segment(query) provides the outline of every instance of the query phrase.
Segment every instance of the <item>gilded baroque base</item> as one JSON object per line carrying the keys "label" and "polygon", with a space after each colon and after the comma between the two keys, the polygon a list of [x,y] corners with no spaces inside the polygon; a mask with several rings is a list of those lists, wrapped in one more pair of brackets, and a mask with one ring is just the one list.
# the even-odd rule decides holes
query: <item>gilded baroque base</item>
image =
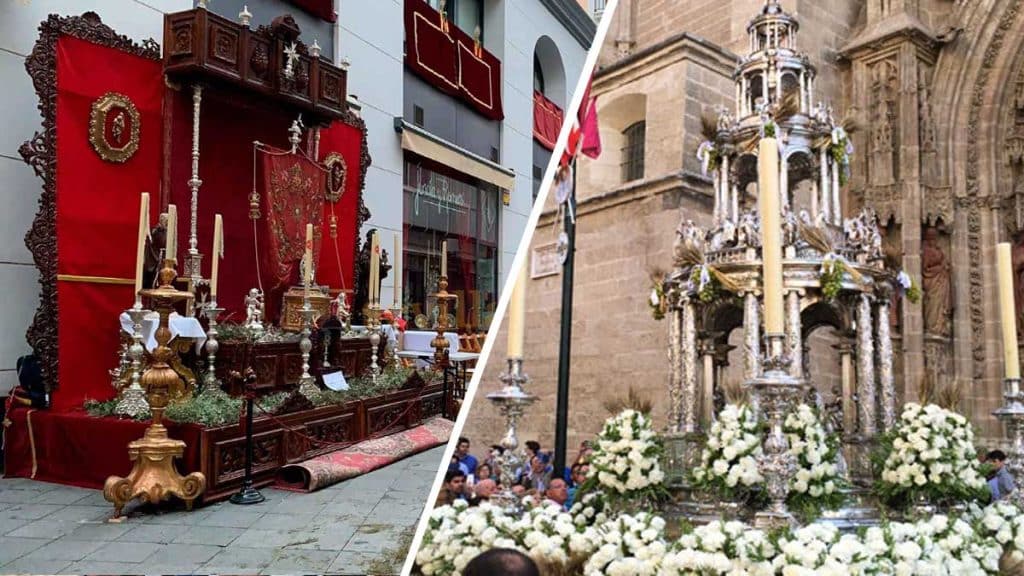
{"label": "gilded baroque base", "polygon": [[161,425],[152,425],[146,432],[143,438],[132,442],[128,445],[129,457],[134,462],[133,469],[126,478],[112,476],[107,479],[104,488],[104,498],[115,505],[115,516],[120,516],[124,506],[129,502],[137,498],[142,502],[156,504],[173,496],[182,499],[190,511],[194,500],[205,490],[206,478],[201,472],[195,472],[183,477],[177,471],[174,465],[174,459],[182,457],[186,444],[181,441],[168,438],[166,428]]}

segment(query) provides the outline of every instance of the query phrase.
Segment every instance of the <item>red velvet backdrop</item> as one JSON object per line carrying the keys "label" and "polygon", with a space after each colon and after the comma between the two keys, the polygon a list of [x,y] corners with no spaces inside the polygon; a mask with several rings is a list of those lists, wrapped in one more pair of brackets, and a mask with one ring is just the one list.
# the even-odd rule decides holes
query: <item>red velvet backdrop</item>
{"label": "red velvet backdrop", "polygon": [[[244,297],[250,289],[258,286],[253,236],[254,228],[249,216],[248,198],[254,183],[253,140],[278,148],[289,148],[287,130],[294,118],[278,108],[265,105],[250,99],[237,99],[212,90],[205,90],[201,104],[200,150],[200,180],[198,231],[199,251],[204,254],[203,275],[209,276],[214,214],[222,213],[224,224],[224,259],[221,264],[218,291],[218,304],[227,309],[223,318],[232,323],[245,319]],[[329,234],[330,208],[326,201],[322,237],[327,240],[327,250],[317,263],[317,282],[337,288],[352,286],[363,133],[349,124],[334,122],[330,128],[321,130],[320,150],[321,160],[331,152],[341,153],[347,165],[346,192],[334,207],[338,222],[337,253]],[[179,261],[183,262],[188,247],[190,191],[187,184],[191,173],[191,150],[192,100],[191,91],[169,91],[172,102],[171,201],[179,207]],[[269,271],[262,270],[265,288],[269,288]],[[272,310],[281,302],[268,303]],[[339,259],[343,273],[337,273]],[[262,218],[256,227],[265,226]],[[265,250],[265,243],[261,241],[260,250]],[[322,190],[317,193],[324,198]]]}
{"label": "red velvet backdrop", "polygon": [[[162,64],[70,37],[61,37],[57,44],[57,208],[58,274],[129,279],[134,277],[139,193],[149,190],[155,199],[160,188]],[[127,285],[58,281],[58,343],[60,387],[52,394],[52,410],[63,411],[79,408],[85,398],[104,400],[113,396],[108,370],[115,365],[119,334],[118,314],[133,303],[133,286]],[[103,161],[89,142],[90,113],[93,102],[111,90],[128,96],[140,113],[140,142],[137,152],[123,164]]]}
{"label": "red velvet backdrop", "polygon": [[[344,158],[347,169],[344,191],[341,198],[333,206],[325,201],[322,236],[322,250],[318,265],[316,278],[320,285],[329,285],[333,289],[354,289],[355,247],[358,231],[356,227],[358,218],[361,176],[361,162],[363,134],[360,128],[341,122],[333,122],[329,128],[321,130],[320,144],[319,149],[321,162],[330,153],[337,152]],[[332,238],[330,234],[330,226],[332,211],[338,222],[337,238]]]}
{"label": "red velvet backdrop", "polygon": [[482,115],[493,120],[504,119],[501,97],[501,61],[492,54],[482,49],[477,53],[475,40],[449,20],[446,25],[442,25],[441,15],[422,0],[405,0],[405,24],[407,48],[405,62],[408,67],[427,82],[443,92],[452,95],[458,95]]}

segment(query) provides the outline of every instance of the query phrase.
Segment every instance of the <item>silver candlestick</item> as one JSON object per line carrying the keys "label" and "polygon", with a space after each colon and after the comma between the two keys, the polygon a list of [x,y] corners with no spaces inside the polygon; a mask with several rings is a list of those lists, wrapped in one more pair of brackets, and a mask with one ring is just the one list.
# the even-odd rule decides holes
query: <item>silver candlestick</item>
{"label": "silver candlestick", "polygon": [[314,382],[314,378],[309,372],[309,365],[310,353],[312,349],[312,343],[310,339],[314,317],[316,310],[311,307],[307,297],[300,312],[303,318],[303,326],[300,343],[300,349],[302,353],[302,375],[300,379],[299,393],[311,400],[319,391]]}
{"label": "silver candlestick", "polygon": [[[1003,423],[1006,428],[1010,443],[1005,464],[1011,475],[1019,481],[1024,473],[1024,396],[1020,393],[1020,378],[1006,378],[1003,382],[1004,405],[992,413]],[[1019,506],[1024,506],[1024,488],[1019,486],[1008,497],[1010,501]]]}
{"label": "silver candlestick", "polygon": [[789,451],[789,446],[783,427],[786,415],[792,411],[804,393],[804,382],[790,375],[788,370],[791,360],[783,351],[784,334],[766,334],[768,347],[763,375],[748,382],[760,409],[767,417],[769,426],[764,439],[762,455],[758,459],[759,470],[764,477],[769,503],[767,508],[756,513],[754,523],[757,528],[768,529],[793,526],[797,523],[785,504],[792,478],[796,471],[796,459]]}
{"label": "silver candlestick", "polygon": [[129,387],[123,390],[115,409],[116,414],[135,418],[149,411],[149,406],[145,395],[145,391],[140,384],[142,368],[142,361],[145,351],[142,333],[142,323],[148,311],[141,307],[141,302],[136,302],[135,306],[126,311],[133,323],[132,344],[128,351],[131,358],[132,374],[132,381]]}
{"label": "silver candlestick", "polygon": [[205,384],[212,387],[217,385],[217,381],[215,365],[216,355],[219,349],[217,326],[217,318],[224,310],[224,308],[217,307],[217,303],[214,299],[208,306],[204,308],[204,313],[209,322],[207,334],[206,350],[208,354],[208,363]]}
{"label": "silver candlestick", "polygon": [[511,489],[515,479],[515,471],[521,467],[526,460],[525,455],[519,453],[519,443],[517,429],[519,421],[527,409],[538,399],[524,390],[523,385],[529,382],[529,378],[522,370],[523,359],[518,357],[509,357],[508,362],[508,371],[500,377],[503,387],[500,391],[489,394],[486,398],[500,410],[506,421],[506,432],[501,442],[504,452],[495,460],[500,467],[501,492],[490,499],[513,514],[521,513],[522,507],[519,497]]}
{"label": "silver candlestick", "polygon": [[369,338],[371,346],[371,375],[374,383],[381,372],[381,368],[378,362],[379,358],[378,355],[379,345],[381,341],[381,329],[380,316],[382,310],[378,303],[374,303],[369,306],[368,310],[367,329],[369,333]]}

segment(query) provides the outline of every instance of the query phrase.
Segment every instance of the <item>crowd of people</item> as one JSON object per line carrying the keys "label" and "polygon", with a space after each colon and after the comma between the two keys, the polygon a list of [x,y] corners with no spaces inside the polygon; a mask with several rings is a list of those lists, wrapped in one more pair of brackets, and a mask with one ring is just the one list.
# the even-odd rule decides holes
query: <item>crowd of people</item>
{"label": "crowd of people", "polygon": [[575,462],[556,475],[551,452],[543,450],[537,441],[526,441],[526,462],[507,475],[510,486],[503,485],[501,457],[505,449],[499,445],[490,446],[488,456],[482,460],[471,454],[471,441],[465,437],[460,437],[437,501],[437,506],[453,504],[457,500],[465,500],[471,506],[490,499],[493,495],[508,488],[520,497],[531,496],[533,500],[547,505],[556,504],[567,511],[572,505],[579,487],[585,480],[590,467],[588,462],[592,449],[589,440],[581,443]]}

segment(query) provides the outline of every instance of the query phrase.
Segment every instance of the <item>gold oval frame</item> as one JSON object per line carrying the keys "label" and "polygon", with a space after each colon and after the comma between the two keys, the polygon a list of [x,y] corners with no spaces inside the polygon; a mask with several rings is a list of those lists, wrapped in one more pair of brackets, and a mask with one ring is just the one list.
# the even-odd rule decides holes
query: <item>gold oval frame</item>
{"label": "gold oval frame", "polygon": [[[115,92],[108,92],[93,102],[90,115],[89,139],[95,151],[103,160],[114,163],[123,163],[130,159],[138,150],[140,139],[140,115],[135,105],[126,95]],[[120,147],[113,145],[107,139],[105,129],[108,115],[118,109],[123,110],[130,118],[131,124],[129,128],[130,133],[126,143]]]}
{"label": "gold oval frame", "polygon": [[[347,164],[343,156],[337,152],[332,152],[325,157],[324,165],[327,169],[327,174],[325,180],[325,196],[328,202],[337,203],[344,194],[347,182],[348,173]],[[342,184],[339,191],[335,191],[332,187],[332,183],[333,169],[336,164],[340,164],[342,172]]]}

